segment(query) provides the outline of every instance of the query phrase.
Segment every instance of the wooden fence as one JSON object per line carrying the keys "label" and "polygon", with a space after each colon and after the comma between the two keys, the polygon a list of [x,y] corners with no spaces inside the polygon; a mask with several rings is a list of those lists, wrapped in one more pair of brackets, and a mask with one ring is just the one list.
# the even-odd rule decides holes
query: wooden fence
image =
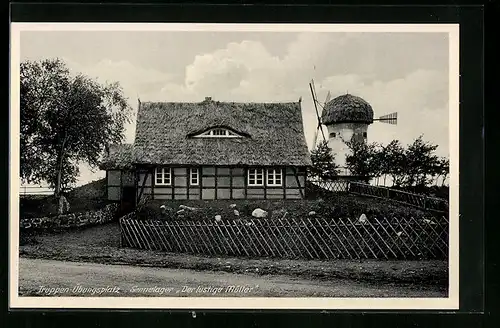
{"label": "wooden fence", "polygon": [[347,192],[349,191],[349,187],[350,181],[341,179],[330,180],[316,179],[318,178],[314,179],[308,179],[307,181],[310,185],[309,189],[312,189],[314,186],[318,191],[318,187],[324,191],[331,192]]}
{"label": "wooden fence", "polygon": [[349,192],[355,194],[372,197],[387,199],[396,202],[413,206],[426,210],[443,213],[448,212],[449,203],[446,199],[430,197],[425,195],[411,193],[390,188],[377,186],[373,186],[368,184],[356,182],[350,182],[349,187]]}
{"label": "wooden fence", "polygon": [[121,238],[122,246],[141,249],[160,250],[171,252],[223,256],[271,257],[276,258],[337,259],[442,259],[448,258],[448,218],[417,219],[413,218],[399,218],[385,219],[370,218],[362,222],[358,219],[341,219],[329,220],[318,218],[296,219],[291,218],[279,219],[249,219],[213,221],[209,220],[196,221],[176,220],[170,221],[148,220],[137,220],[133,215],[120,219]]}

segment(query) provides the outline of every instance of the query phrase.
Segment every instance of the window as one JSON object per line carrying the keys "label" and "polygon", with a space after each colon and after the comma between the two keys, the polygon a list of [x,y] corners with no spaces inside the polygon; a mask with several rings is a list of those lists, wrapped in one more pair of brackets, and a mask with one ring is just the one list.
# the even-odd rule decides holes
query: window
{"label": "window", "polygon": [[229,135],[228,130],[222,129],[216,129],[209,131],[211,132],[210,135],[217,136],[225,136]]}
{"label": "window", "polygon": [[337,137],[336,136],[336,134],[337,133],[334,132],[330,133],[330,137],[333,138]]}
{"label": "window", "polygon": [[363,132],[363,137],[366,138],[367,138],[367,132]]}
{"label": "window", "polygon": [[280,169],[268,169],[267,172],[267,185],[270,186],[281,186],[282,184],[282,170]]}
{"label": "window", "polygon": [[194,135],[191,137],[198,138],[242,138],[243,136],[226,128],[222,128],[218,127],[220,128],[214,128],[204,132],[200,134]]}
{"label": "window", "polygon": [[197,168],[190,168],[190,185],[194,185],[195,186],[199,185],[199,169]]}
{"label": "window", "polygon": [[248,172],[248,185],[251,186],[263,186],[264,178],[264,170],[262,169],[249,169]]}
{"label": "window", "polygon": [[158,185],[171,185],[171,169],[169,168],[156,168],[155,173],[155,184]]}

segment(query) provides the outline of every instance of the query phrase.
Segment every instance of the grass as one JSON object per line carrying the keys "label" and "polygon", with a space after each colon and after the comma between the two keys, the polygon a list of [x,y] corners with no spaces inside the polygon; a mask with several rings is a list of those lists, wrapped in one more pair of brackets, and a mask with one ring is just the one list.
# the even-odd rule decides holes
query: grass
{"label": "grass", "polygon": [[[101,209],[111,202],[106,200],[106,189],[105,179],[101,179],[74,189],[67,194],[66,197],[70,205],[70,212],[75,213]],[[57,208],[58,200],[52,195],[47,196],[43,195],[28,195],[20,198],[20,218],[30,218],[46,216],[52,216],[57,215]]]}
{"label": "grass", "polygon": [[[145,206],[138,210],[138,219],[166,219],[181,218],[197,220],[202,219],[213,219],[217,214],[226,219],[237,218],[250,218],[254,209],[259,208],[268,211],[268,218],[282,218],[286,212],[288,217],[297,218],[304,218],[314,211],[318,217],[331,218],[350,218],[359,217],[362,213],[368,216],[383,217],[429,217],[433,215],[412,207],[395,204],[389,201],[346,194],[333,194],[327,198],[299,200],[219,200],[213,201],[191,200],[182,201],[178,200],[149,200]],[[181,214],[177,214],[180,205],[202,209],[195,211],[185,211]],[[239,216],[235,216],[234,209],[238,210]],[[159,207],[163,204],[167,208],[163,210]],[[232,203],[237,207],[231,208]]]}
{"label": "grass", "polygon": [[186,254],[178,254],[156,251],[139,250],[127,248],[120,248],[119,233],[119,226],[117,222],[99,226],[57,234],[44,234],[35,237],[36,242],[20,246],[20,256],[26,257],[79,262],[89,262],[107,264],[124,264],[151,267],[176,268],[203,271],[220,271],[234,273],[252,273],[260,275],[285,275],[310,279],[326,280],[336,278],[387,284],[387,283],[410,284],[418,288],[425,286],[436,286],[445,291],[448,283],[448,262],[436,260],[426,261],[351,260],[322,261],[318,260],[292,260],[263,258],[255,259],[249,258],[217,257],[201,256]]}
{"label": "grass", "polygon": [[[27,236],[21,241],[20,256],[68,261],[131,265],[218,271],[241,273],[251,272],[259,275],[278,274],[314,279],[327,279],[337,278],[384,283],[412,284],[416,286],[433,285],[445,290],[448,283],[448,262],[439,260],[425,261],[347,260],[324,261],[236,258],[212,257],[121,248],[119,238],[120,234],[118,222],[60,233],[45,233]],[[190,201],[157,200],[148,202],[139,212],[139,217],[163,216],[174,215],[181,205],[203,208],[203,211],[187,212],[195,218],[212,218],[217,214],[227,217],[234,217],[234,209],[229,206],[234,203],[242,218],[249,217],[256,207],[269,211],[270,217],[282,217],[286,211],[293,217],[308,215],[310,211],[315,211],[317,215],[331,217],[356,217],[362,214],[381,216],[424,216],[429,215],[420,210],[395,204],[387,201],[344,194],[333,194],[323,199],[260,201],[246,200]],[[67,197],[74,212],[96,209],[105,205],[105,181],[101,180],[71,191]],[[51,205],[50,197],[29,197],[21,199],[21,217],[48,215],[55,212]],[[160,205],[166,205],[167,211],[160,211]]]}
{"label": "grass", "polygon": [[426,195],[430,197],[433,197],[447,199],[449,198],[449,186],[420,186],[418,187],[408,187],[402,188],[392,187],[392,189],[400,190],[408,192]]}

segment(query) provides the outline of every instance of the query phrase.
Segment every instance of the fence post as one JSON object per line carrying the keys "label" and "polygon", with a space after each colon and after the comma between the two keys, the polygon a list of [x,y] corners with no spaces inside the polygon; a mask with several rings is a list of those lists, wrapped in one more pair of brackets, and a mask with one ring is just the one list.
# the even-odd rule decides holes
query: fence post
{"label": "fence post", "polygon": [[122,248],[124,247],[123,243],[124,245],[123,240],[124,239],[123,232],[124,234],[122,224],[121,220],[119,220],[120,232],[120,247]]}

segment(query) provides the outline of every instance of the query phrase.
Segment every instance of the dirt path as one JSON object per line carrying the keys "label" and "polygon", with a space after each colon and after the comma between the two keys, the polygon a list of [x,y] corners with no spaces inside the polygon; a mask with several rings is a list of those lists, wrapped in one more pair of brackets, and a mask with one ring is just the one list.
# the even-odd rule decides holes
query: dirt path
{"label": "dirt path", "polygon": [[445,293],[436,288],[417,289],[408,286],[392,284],[373,284],[334,279],[327,281],[307,280],[281,275],[270,275],[262,276],[251,274],[241,274],[221,272],[203,272],[181,269],[151,268],[122,265],[113,265],[21,258],[19,263],[20,277],[20,295],[25,296],[100,296],[186,296],[190,297],[211,296],[220,296],[241,297],[245,296],[278,297],[389,297],[446,297]]}
{"label": "dirt path", "polygon": [[121,264],[174,269],[183,269],[201,271],[214,271],[243,274],[273,275],[277,276],[284,275],[302,279],[327,281],[342,278],[348,281],[368,282],[374,284],[391,282],[401,284],[410,284],[422,289],[437,286],[443,290],[447,290],[448,280],[448,264],[444,261],[397,261],[375,260],[343,260],[323,261],[262,258],[257,259],[245,258],[215,257],[201,256],[190,254],[176,254],[164,252],[132,249],[119,247],[119,228],[117,223],[111,223],[106,225],[89,228],[83,230],[37,236],[35,243],[20,246],[20,256],[27,258],[44,259],[74,262],[88,262],[106,264]]}

